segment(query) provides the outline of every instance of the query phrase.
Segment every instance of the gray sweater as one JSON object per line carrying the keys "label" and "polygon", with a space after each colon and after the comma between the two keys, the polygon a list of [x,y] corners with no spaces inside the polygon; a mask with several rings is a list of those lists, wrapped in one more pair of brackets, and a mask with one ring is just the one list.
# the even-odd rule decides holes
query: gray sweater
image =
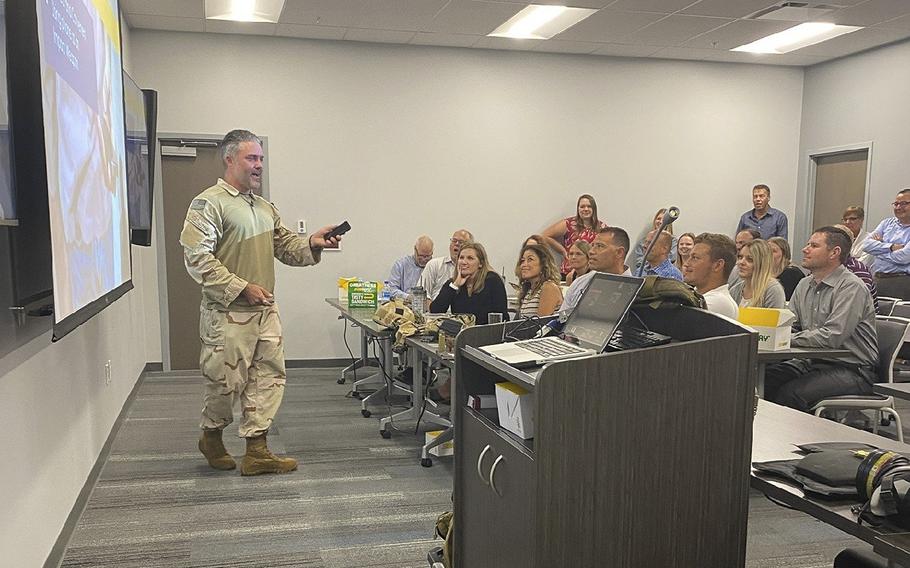
{"label": "gray sweater", "polygon": [[[786,308],[786,299],[784,289],[776,279],[772,279],[765,291],[761,300],[761,307],[770,308]],[[728,289],[736,304],[741,305],[745,281],[740,279]],[[750,301],[750,307],[757,307],[754,296]]]}

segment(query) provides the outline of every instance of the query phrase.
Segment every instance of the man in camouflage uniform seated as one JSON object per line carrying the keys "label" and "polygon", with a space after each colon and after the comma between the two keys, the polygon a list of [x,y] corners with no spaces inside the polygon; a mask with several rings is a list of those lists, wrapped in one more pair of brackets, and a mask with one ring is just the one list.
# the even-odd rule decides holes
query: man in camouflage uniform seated
{"label": "man in camouflage uniform seated", "polygon": [[200,364],[205,383],[199,448],[212,468],[223,470],[235,469],[236,463],[223,446],[222,431],[233,419],[233,403],[238,397],[243,413],[238,435],[246,439],[246,453],[241,464],[241,475],[290,472],[298,468],[296,459],[272,455],[267,446],[266,435],[282,400],[286,377],[280,317],[273,295],[275,280],[273,257],[288,265],[301,266],[317,264],[324,246],[337,246],[338,238],[323,239],[332,226],[321,228],[307,239],[296,235],[282,225],[276,207],[253,192],[260,189],[264,157],[260,139],[249,131],[233,130],[222,141],[222,156],[225,166],[224,177],[196,197],[190,205],[180,238],[184,250],[186,267],[191,277],[203,287],[200,320],[201,355]]}

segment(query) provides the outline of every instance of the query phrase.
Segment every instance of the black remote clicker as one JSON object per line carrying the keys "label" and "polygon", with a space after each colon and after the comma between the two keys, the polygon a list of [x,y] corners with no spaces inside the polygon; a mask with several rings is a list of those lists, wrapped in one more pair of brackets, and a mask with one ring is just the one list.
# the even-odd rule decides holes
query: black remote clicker
{"label": "black remote clicker", "polygon": [[327,240],[331,238],[337,237],[342,235],[349,231],[351,228],[350,224],[346,220],[343,223],[337,226],[323,236],[323,238]]}

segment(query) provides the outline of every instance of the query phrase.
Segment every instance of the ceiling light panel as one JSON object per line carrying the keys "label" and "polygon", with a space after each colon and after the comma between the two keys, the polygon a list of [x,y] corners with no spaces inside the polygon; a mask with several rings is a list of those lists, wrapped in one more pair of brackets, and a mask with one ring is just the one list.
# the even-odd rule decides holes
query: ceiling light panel
{"label": "ceiling light panel", "polygon": [[730,51],[738,51],[765,54],[781,54],[791,52],[802,48],[829,40],[842,35],[856,31],[863,28],[854,26],[843,26],[830,23],[814,22],[801,24],[741,46],[735,48]]}
{"label": "ceiling light panel", "polygon": [[532,4],[527,6],[488,35],[495,37],[503,37],[519,39],[550,39],[598,11],[596,9],[576,8],[553,5],[538,5]]}
{"label": "ceiling light panel", "polygon": [[205,0],[205,19],[238,21],[243,22],[260,22],[277,23],[286,0]]}

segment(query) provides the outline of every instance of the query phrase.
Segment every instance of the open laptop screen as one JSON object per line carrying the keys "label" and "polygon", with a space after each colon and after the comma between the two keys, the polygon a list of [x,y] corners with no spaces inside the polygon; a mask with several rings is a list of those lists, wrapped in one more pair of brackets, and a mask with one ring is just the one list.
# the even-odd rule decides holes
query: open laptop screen
{"label": "open laptop screen", "polygon": [[623,319],[643,284],[643,279],[639,278],[601,273],[596,273],[562,331],[567,335],[577,339],[580,346],[594,349],[600,352],[604,350],[615,329]]}

